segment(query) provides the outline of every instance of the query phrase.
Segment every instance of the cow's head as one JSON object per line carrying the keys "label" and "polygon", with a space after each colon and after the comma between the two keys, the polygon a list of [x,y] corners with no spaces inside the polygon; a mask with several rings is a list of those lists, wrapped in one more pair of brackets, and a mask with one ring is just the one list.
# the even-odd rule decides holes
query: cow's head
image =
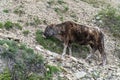
{"label": "cow's head", "polygon": [[55,25],[51,24],[53,25],[48,25],[45,30],[44,32],[44,36],[47,37],[45,38],[53,36],[57,34],[57,30],[55,29]]}

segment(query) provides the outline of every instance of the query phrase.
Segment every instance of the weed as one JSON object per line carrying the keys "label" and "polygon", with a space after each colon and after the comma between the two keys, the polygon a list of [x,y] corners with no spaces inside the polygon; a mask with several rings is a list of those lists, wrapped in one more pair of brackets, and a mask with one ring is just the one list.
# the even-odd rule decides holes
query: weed
{"label": "weed", "polygon": [[68,6],[63,6],[63,10],[62,8],[54,8],[55,12],[61,17],[59,17],[60,21],[62,21],[63,23],[64,19],[63,15],[69,10]]}
{"label": "weed", "polygon": [[26,13],[25,12],[25,11],[22,10],[24,9],[16,8],[13,12],[18,15],[21,16]]}
{"label": "weed", "polygon": [[23,33],[26,37],[30,32],[29,30],[24,30]]}
{"label": "weed", "polygon": [[53,74],[59,72],[60,70],[61,69],[56,66],[48,65],[46,66],[47,70],[47,73],[44,75],[46,75],[46,79],[48,80],[52,80],[52,78]]}
{"label": "weed", "polygon": [[22,26],[18,23],[14,23],[15,28],[22,30]]}
{"label": "weed", "polygon": [[57,14],[62,15],[62,12],[60,8],[54,8],[54,10]]}
{"label": "weed", "polygon": [[100,72],[98,71],[93,71],[92,73],[92,77],[96,80],[96,79],[100,78]]}
{"label": "weed", "polygon": [[56,7],[58,8],[54,8],[54,11],[60,15],[64,14],[65,13],[69,10],[69,7],[67,6],[63,6],[63,9],[61,8]]}
{"label": "weed", "polygon": [[3,28],[4,26],[2,22],[0,22],[0,28]]}
{"label": "weed", "polygon": [[14,24],[10,21],[6,21],[4,25],[5,29],[10,30],[12,27],[13,29]]}
{"label": "weed", "polygon": [[75,22],[79,21],[78,20],[78,18],[76,14],[74,14],[76,13],[72,11],[72,14],[71,12],[70,17],[72,17]]}
{"label": "weed", "polygon": [[16,28],[22,30],[22,26],[18,23],[14,23],[10,21],[6,21],[3,27],[5,27],[6,30],[10,30],[10,29],[15,27]]}
{"label": "weed", "polygon": [[60,21],[64,22],[62,21],[64,21],[64,17],[62,16],[60,16]]}
{"label": "weed", "polygon": [[38,17],[34,17],[34,19],[33,17],[34,23],[36,26],[42,23],[40,19]]}
{"label": "weed", "polygon": [[58,0],[58,3],[61,4],[66,3],[62,0]]}
{"label": "weed", "polygon": [[63,9],[64,7],[63,12],[66,13],[69,9],[69,8],[66,4],[65,6],[64,4]]}
{"label": "weed", "polygon": [[51,5],[55,4],[55,1],[54,0],[50,0],[47,2],[50,6]]}
{"label": "weed", "polygon": [[11,80],[11,76],[10,72],[8,68],[5,68],[3,73],[0,73],[0,80]]}
{"label": "weed", "polygon": [[105,6],[108,6],[109,4],[102,0],[80,0],[85,2],[89,4],[91,4],[93,5],[93,7],[97,8]]}
{"label": "weed", "polygon": [[44,77],[37,75],[39,74],[32,73],[29,75],[27,80],[45,80]]}
{"label": "weed", "polygon": [[3,12],[5,13],[9,13],[9,10],[8,9],[4,9]]}

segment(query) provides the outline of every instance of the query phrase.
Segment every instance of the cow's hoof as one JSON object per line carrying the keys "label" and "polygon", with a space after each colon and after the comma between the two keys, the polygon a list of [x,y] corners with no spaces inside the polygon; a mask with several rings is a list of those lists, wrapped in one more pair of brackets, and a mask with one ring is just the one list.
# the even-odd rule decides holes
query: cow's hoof
{"label": "cow's hoof", "polygon": [[62,61],[62,59],[59,55],[58,57],[56,57],[57,62],[58,61]]}
{"label": "cow's hoof", "polygon": [[65,56],[62,55],[61,58],[61,60],[65,60]]}

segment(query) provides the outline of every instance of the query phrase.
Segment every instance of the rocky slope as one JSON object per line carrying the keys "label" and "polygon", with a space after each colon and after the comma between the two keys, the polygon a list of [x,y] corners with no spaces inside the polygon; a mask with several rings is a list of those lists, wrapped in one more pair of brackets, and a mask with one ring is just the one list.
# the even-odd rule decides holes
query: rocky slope
{"label": "rocky slope", "polygon": [[[53,65],[59,66],[62,70],[63,71],[58,74],[54,75],[54,80],[57,80],[58,75],[59,76],[65,78],[65,80],[120,80],[120,66],[119,62],[120,60],[114,55],[115,53],[114,51],[118,42],[117,43],[108,31],[107,31],[103,29],[103,30],[105,33],[105,47],[107,54],[108,64],[103,67],[95,64],[95,60],[91,60],[94,61],[90,64],[86,63],[84,59],[72,57],[68,57],[67,54],[65,60],[60,60],[60,55],[58,54],[45,49],[36,42],[35,37],[35,31],[39,29],[44,30],[47,24],[56,23],[58,23],[69,20],[74,21],[75,21],[78,23],[87,25],[92,26],[97,26],[93,23],[92,19],[97,13],[97,12],[101,10],[101,6],[100,8],[96,8],[89,4],[83,1],[75,0],[66,0],[62,3],[56,2],[61,0],[8,0],[0,0],[0,21],[3,22],[7,21],[7,20],[20,23],[23,27],[23,29],[22,30],[14,29],[8,31],[4,29],[1,29],[0,32],[0,39],[6,39],[10,38],[12,39],[16,39],[20,40],[20,42],[24,43],[28,46],[32,48],[37,52],[41,53],[44,57],[47,63]],[[119,1],[117,0],[111,0],[113,1],[106,0],[110,3],[112,3],[111,5],[115,6],[118,5]],[[34,18],[39,18],[40,20],[39,24],[36,26],[37,25],[32,25],[34,21]],[[31,32],[26,36],[24,36],[23,31],[25,30],[29,30]],[[4,65],[2,61],[0,59],[0,67],[4,67]],[[8,10],[8,13],[5,13],[4,10]],[[14,11],[18,11],[17,13]],[[2,68],[0,69],[1,71],[2,69]],[[56,11],[59,10],[61,11]],[[25,25],[28,24],[30,25]]]}

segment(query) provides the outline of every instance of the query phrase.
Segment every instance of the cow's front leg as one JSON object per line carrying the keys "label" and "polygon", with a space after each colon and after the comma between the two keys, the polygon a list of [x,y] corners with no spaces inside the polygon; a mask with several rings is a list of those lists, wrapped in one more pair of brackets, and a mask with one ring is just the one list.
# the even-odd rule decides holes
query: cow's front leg
{"label": "cow's front leg", "polygon": [[64,47],[62,55],[62,58],[64,58],[64,56],[66,53],[66,52],[68,45],[64,43]]}
{"label": "cow's front leg", "polygon": [[90,59],[94,54],[96,50],[96,49],[97,48],[94,47],[90,48],[90,54],[87,56],[86,61]]}
{"label": "cow's front leg", "polygon": [[72,47],[70,43],[68,46],[69,52],[69,56],[72,56]]}

